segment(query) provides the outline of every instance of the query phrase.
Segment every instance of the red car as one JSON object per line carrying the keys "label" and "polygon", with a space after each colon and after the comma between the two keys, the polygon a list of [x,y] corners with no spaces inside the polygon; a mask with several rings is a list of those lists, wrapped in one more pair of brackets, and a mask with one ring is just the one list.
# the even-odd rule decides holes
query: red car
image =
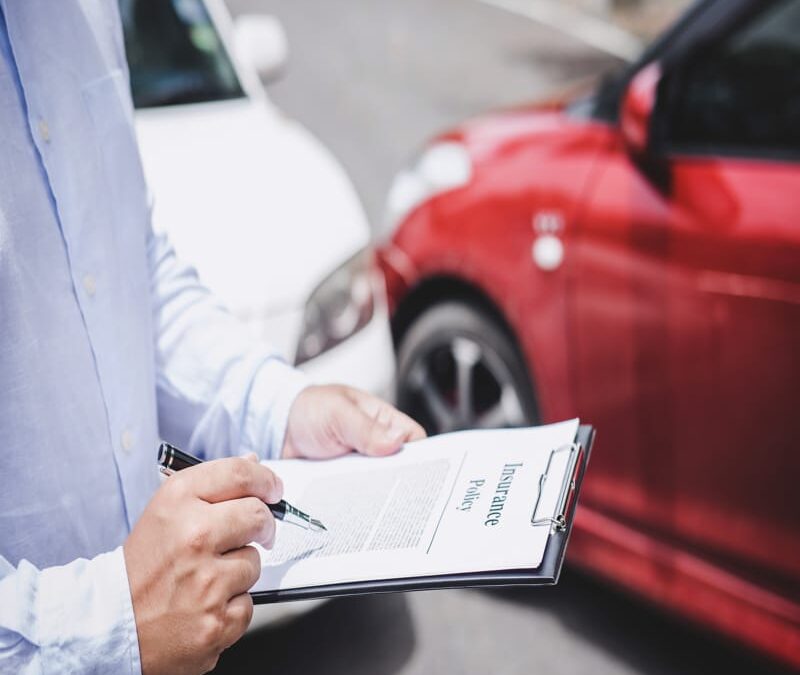
{"label": "red car", "polygon": [[570,550],[571,562],[800,668],[800,0],[699,1],[639,62],[589,96],[491,114],[467,122],[432,141],[411,168],[397,176],[389,201],[391,236],[379,252],[388,287],[399,366],[398,403],[433,432],[472,427],[529,424],[579,416],[598,429],[597,445],[587,475]]}

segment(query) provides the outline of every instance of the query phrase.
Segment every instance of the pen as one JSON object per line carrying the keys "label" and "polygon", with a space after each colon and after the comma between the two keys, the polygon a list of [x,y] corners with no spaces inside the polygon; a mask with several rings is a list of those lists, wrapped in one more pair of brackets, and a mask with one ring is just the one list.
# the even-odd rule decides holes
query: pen
{"label": "pen", "polygon": [[[289,504],[284,499],[275,504],[266,504],[275,518],[311,531],[319,532],[328,530],[319,520],[313,518]],[[161,472],[168,475],[186,468],[202,463],[202,460],[167,443],[161,443],[158,452],[158,462]]]}

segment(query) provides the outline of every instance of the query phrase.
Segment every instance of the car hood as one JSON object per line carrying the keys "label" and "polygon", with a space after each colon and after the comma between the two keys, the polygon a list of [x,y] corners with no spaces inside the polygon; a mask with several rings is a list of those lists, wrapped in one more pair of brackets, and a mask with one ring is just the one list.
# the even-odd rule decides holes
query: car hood
{"label": "car hood", "polygon": [[264,102],[244,99],[238,101],[169,107],[138,112],[136,123],[145,171],[154,202],[155,228],[167,231],[180,257],[196,267],[201,278],[229,308],[247,320],[300,308],[316,285],[334,268],[369,242],[369,229],[361,204],[343,169],[324,146],[299,125],[287,119]]}
{"label": "car hood", "polygon": [[573,117],[564,106],[548,103],[505,110],[495,111],[470,119],[448,133],[443,138],[462,142],[468,147],[473,158],[478,161],[489,159],[499,154],[505,156],[517,149],[528,150],[532,147],[532,143],[553,142],[569,142],[581,136],[581,128],[586,121],[578,116]]}

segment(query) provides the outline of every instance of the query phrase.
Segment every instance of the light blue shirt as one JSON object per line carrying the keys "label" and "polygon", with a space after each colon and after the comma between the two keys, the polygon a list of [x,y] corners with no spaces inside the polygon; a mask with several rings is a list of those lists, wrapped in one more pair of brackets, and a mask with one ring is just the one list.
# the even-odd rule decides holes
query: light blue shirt
{"label": "light blue shirt", "polygon": [[121,545],[159,484],[154,460],[160,437],[208,458],[252,451],[274,456],[280,453],[289,407],[306,380],[264,345],[252,344],[244,331],[176,257],[167,239],[152,232],[146,187],[135,139],[118,5],[112,0],[0,0],[0,495],[0,672],[139,672],[140,666],[137,635]]}

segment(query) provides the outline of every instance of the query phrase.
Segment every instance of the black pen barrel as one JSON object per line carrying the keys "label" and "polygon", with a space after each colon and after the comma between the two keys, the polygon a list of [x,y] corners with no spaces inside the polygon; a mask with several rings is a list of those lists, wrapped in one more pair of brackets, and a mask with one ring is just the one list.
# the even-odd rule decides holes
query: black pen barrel
{"label": "black pen barrel", "polygon": [[274,517],[279,520],[284,520],[286,513],[286,509],[287,503],[283,500],[282,500],[275,504],[267,504]]}
{"label": "black pen barrel", "polygon": [[171,471],[178,471],[201,463],[201,460],[167,443],[161,443],[158,454],[158,463],[163,467]]}

